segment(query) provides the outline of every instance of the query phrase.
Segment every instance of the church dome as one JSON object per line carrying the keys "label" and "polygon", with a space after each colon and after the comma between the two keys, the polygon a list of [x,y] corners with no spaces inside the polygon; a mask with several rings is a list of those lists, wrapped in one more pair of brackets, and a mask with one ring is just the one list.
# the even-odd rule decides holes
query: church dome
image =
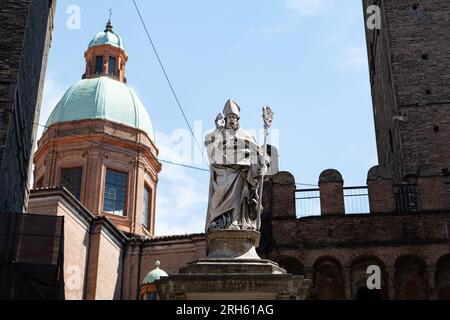
{"label": "church dome", "polygon": [[101,119],[119,123],[139,129],[147,133],[150,138],[154,141],[154,135],[152,123],[149,115],[145,107],[133,89],[123,82],[113,79],[107,76],[103,76],[95,78],[83,79],[68,89],[51,114],[46,124],[47,128],[54,124],[78,120]]}
{"label": "church dome", "polygon": [[158,280],[162,277],[168,277],[168,275],[164,270],[160,269],[160,263],[158,260],[156,263],[156,268],[147,274],[143,282],[143,284],[152,284],[157,280]]}
{"label": "church dome", "polygon": [[97,33],[97,34],[89,44],[89,48],[92,47],[102,45],[110,45],[125,50],[125,49],[122,38],[118,35],[112,31],[112,26],[110,21],[109,20],[106,28],[105,31]]}

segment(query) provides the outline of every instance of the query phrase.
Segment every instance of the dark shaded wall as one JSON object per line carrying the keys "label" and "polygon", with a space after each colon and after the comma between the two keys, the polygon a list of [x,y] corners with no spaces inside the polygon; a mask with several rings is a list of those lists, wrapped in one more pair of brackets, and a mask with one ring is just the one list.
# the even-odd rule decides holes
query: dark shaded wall
{"label": "dark shaded wall", "polygon": [[0,184],[0,212],[6,213],[26,211],[33,154],[33,148],[35,144],[37,129],[36,123],[38,122],[46,67],[51,38],[56,0],[1,0],[0,5],[0,18],[2,33],[0,40],[0,176],[2,180]]}
{"label": "dark shaded wall", "polygon": [[0,243],[5,245],[0,245],[0,300],[59,300],[64,299],[63,259],[64,255],[64,217],[21,214],[1,214],[0,219]]}

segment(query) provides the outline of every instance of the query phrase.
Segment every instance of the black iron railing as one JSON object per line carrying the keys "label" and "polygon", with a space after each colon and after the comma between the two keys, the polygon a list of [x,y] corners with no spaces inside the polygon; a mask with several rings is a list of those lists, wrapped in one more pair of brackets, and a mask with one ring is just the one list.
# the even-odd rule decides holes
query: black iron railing
{"label": "black iron railing", "polygon": [[396,202],[396,207],[398,212],[403,213],[412,213],[420,211],[420,203],[416,184],[402,184],[394,186],[394,191]]}
{"label": "black iron railing", "polygon": [[[346,214],[365,214],[370,213],[370,210],[368,194],[368,186],[361,186],[359,187],[347,187],[343,188],[345,209]],[[321,215],[320,192],[319,187],[314,189],[302,189],[296,190],[296,203],[297,217],[317,216]]]}
{"label": "black iron railing", "polygon": [[362,186],[358,187],[344,187],[344,198],[345,208],[346,214],[366,214],[370,213],[369,197],[368,192],[368,186]]}
{"label": "black iron railing", "polygon": [[317,216],[321,215],[320,193],[320,189],[304,189],[296,190],[296,209],[298,218],[310,216]]}

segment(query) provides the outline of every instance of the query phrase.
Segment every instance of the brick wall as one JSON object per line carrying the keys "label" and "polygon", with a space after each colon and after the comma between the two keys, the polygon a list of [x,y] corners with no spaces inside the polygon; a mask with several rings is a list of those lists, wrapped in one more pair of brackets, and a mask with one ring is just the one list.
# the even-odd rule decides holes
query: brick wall
{"label": "brick wall", "polygon": [[321,211],[322,215],[345,214],[344,195],[343,190],[343,186],[344,182],[340,173],[337,170],[329,169],[321,173],[319,179],[320,195]]}
{"label": "brick wall", "polygon": [[419,177],[417,185],[418,185],[418,193],[419,193],[421,209],[424,211],[437,210],[446,210],[446,205],[445,192],[444,185],[442,177],[438,176],[427,176],[425,177]]}
{"label": "brick wall", "polygon": [[171,274],[178,273],[179,269],[186,266],[189,263],[206,257],[206,242],[205,235],[194,235],[175,237],[158,238],[145,243],[141,263],[142,272],[141,277],[142,282],[147,273],[155,268],[155,263],[158,259],[161,263],[161,267],[168,273]]}
{"label": "brick wall", "polygon": [[36,132],[37,128],[34,124],[39,117],[44,78],[53,25],[54,10],[56,1],[48,0],[2,0],[0,18],[2,30],[0,60],[0,175],[3,179],[0,189],[0,211],[7,212],[21,212],[26,209],[29,178],[32,162],[32,150],[35,143]]}
{"label": "brick wall", "polygon": [[133,239],[128,243],[124,266],[123,299],[128,300],[134,300],[138,298],[138,291],[146,275],[155,268],[156,260],[161,262],[161,268],[169,274],[177,274],[180,268],[184,267],[189,263],[206,257],[206,239],[204,234],[192,234],[191,235],[179,236],[158,237],[151,239],[145,239],[139,238]]}
{"label": "brick wall", "polygon": [[[399,133],[398,122],[392,120],[394,116],[398,114],[396,99],[393,80],[391,76],[391,64],[387,28],[386,16],[382,14],[382,29],[379,31],[366,29],[367,48],[368,52],[370,73],[370,79],[372,90],[373,110],[374,114],[377,145],[379,163],[386,166],[392,170],[395,175],[396,180],[401,180],[400,176],[402,171],[401,164],[401,150],[399,147]],[[380,1],[374,0],[364,0],[364,13],[366,17],[366,9],[369,5],[380,4]],[[382,2],[381,7],[384,11],[384,5]]]}
{"label": "brick wall", "polygon": [[122,293],[122,283],[123,261],[123,244],[117,241],[116,237],[110,233],[104,228],[101,234],[99,246],[98,263],[97,268],[98,268],[95,300],[117,300],[121,299]]}
{"label": "brick wall", "polygon": [[375,166],[369,170],[367,180],[369,198],[370,212],[373,213],[379,213],[392,212],[396,211],[396,205],[394,191],[392,174],[390,169],[386,167],[380,166]]}
{"label": "brick wall", "polygon": [[[263,227],[263,238],[271,243],[261,252],[262,256],[284,264],[294,272],[302,272],[308,277],[314,279],[327,279],[331,276],[335,281],[330,292],[324,281],[315,283],[315,298],[339,298],[354,299],[358,297],[365,266],[375,264],[382,266],[384,288],[381,297],[393,299],[406,296],[405,283],[418,280],[421,289],[417,296],[434,298],[445,293],[449,272],[433,267],[449,254],[449,232],[450,216],[447,211],[407,214],[389,212],[370,215],[329,215],[298,219],[289,211],[295,201],[295,182],[290,174],[283,172],[266,182],[265,194],[269,193],[264,219],[265,224],[270,224],[270,228]],[[161,268],[170,274],[174,274],[187,264],[206,256],[206,240],[203,234],[146,239],[139,237],[129,238],[120,233],[108,219],[93,216],[70,194],[60,189],[48,190],[33,190],[30,206],[38,213],[51,214],[55,212],[66,217],[66,261],[75,264],[85,260],[83,253],[89,247],[87,274],[85,281],[87,299],[137,299],[138,290],[146,274],[154,268],[156,260],[161,260]],[[279,206],[271,206],[274,195],[274,182],[293,189]],[[419,278],[405,271],[400,262],[405,260],[418,261],[422,272]],[[88,233],[87,228],[73,225],[70,219],[79,224],[81,214],[91,218],[89,240],[85,237]],[[371,170],[369,177],[383,177],[383,169]],[[66,285],[67,298],[78,299],[80,293],[75,291],[69,292]],[[71,276],[65,263],[65,281]],[[49,209],[45,206],[53,206],[57,209]]]}
{"label": "brick wall", "polygon": [[[405,116],[406,121],[401,123],[400,127],[403,133],[402,138],[403,153],[405,160],[405,174],[416,174],[420,166],[432,164],[442,170],[450,167],[450,150],[448,142],[450,141],[450,104],[436,101],[436,103],[429,103],[402,107],[402,112]],[[443,65],[442,68],[447,68]],[[448,49],[450,52],[450,45]]]}
{"label": "brick wall", "polygon": [[[270,191],[271,195],[269,196],[265,194],[267,199],[263,199],[265,208],[265,212],[269,210],[274,215],[291,216],[295,217],[296,213],[295,199],[295,195],[294,193],[296,188],[295,183],[295,179],[290,173],[286,172],[281,172],[272,177],[272,183]],[[271,200],[270,202],[267,200]]]}
{"label": "brick wall", "polygon": [[446,207],[449,208],[450,208],[450,183],[449,181],[445,181],[444,186],[445,193],[444,193],[445,195],[445,197],[446,201],[445,199]]}
{"label": "brick wall", "polygon": [[[117,300],[122,298],[122,291],[124,259],[127,237],[123,234],[109,221],[103,217],[96,217],[91,213],[67,191],[59,188],[51,189],[32,190],[30,204],[30,214],[38,214],[64,217],[64,282],[65,298],[69,300],[79,300],[83,299],[94,300]],[[49,250],[44,245],[41,250]]]}
{"label": "brick wall", "polygon": [[82,300],[84,296],[86,271],[87,267],[87,259],[90,237],[89,235],[92,219],[87,219],[78,213],[61,197],[57,195],[41,197],[31,199],[29,205],[29,212],[33,214],[37,214],[54,216],[55,215],[64,217],[64,269],[65,291],[65,299],[70,300]]}
{"label": "brick wall", "polygon": [[450,52],[449,47],[450,35],[447,31],[450,27],[450,3],[446,0],[435,0],[415,2],[408,0],[363,0],[364,8],[371,4],[380,4],[382,11],[382,23],[381,30],[366,30],[373,101],[379,160],[380,164],[392,168],[395,182],[400,182],[405,175],[416,174],[420,165],[433,164],[441,169],[449,168],[450,164],[450,150],[447,145],[450,138],[450,77],[448,71],[450,67]]}
{"label": "brick wall", "polygon": [[[365,282],[367,278],[366,266],[375,265],[380,266],[383,278],[383,287],[381,291],[373,293],[372,299],[396,299],[420,297],[425,299],[446,296],[450,272],[436,267],[439,261],[450,256],[449,242],[450,208],[445,206],[444,197],[447,177],[433,174],[431,168],[421,168],[421,176],[417,177],[417,188],[424,210],[409,214],[396,212],[393,181],[389,168],[377,166],[368,171],[369,196],[372,214],[324,214],[320,216],[297,218],[286,211],[296,199],[294,193],[285,195],[278,206],[268,206],[264,211],[261,243],[269,243],[260,252],[261,256],[280,263],[289,262],[286,266],[291,273],[300,270],[309,278],[315,280],[311,299],[358,299],[365,294]],[[336,213],[336,196],[342,195],[342,178],[336,170],[326,170],[321,176],[321,197],[327,197],[320,201],[334,208],[332,212]],[[266,185],[265,192],[274,195],[274,181],[279,179],[275,176]],[[403,261],[411,261],[411,270],[405,269]],[[323,183],[336,186],[323,191]],[[418,290],[408,289],[411,282]],[[296,183],[290,179],[291,187]]]}
{"label": "brick wall", "polygon": [[348,245],[361,245],[390,243],[390,245],[414,242],[448,241],[447,227],[450,226],[450,217],[448,213],[412,214],[391,214],[365,215],[352,215],[323,217],[308,217],[296,221],[276,220],[272,221],[273,236],[279,246],[289,246],[299,244],[306,246],[327,245],[331,246]]}
{"label": "brick wall", "polygon": [[[137,299],[138,290],[148,272],[154,269],[156,260],[161,261],[161,268],[170,274],[178,273],[179,269],[185,266],[190,262],[206,257],[206,237],[202,234],[170,237],[144,238],[138,236],[129,238],[125,235],[106,218],[94,216],[76,199],[68,192],[61,188],[44,189],[32,190],[30,204],[30,214],[37,214],[64,217],[64,264],[65,298],[71,300],[78,300],[82,299],[93,300],[133,300]],[[48,249],[43,246],[44,251]]]}

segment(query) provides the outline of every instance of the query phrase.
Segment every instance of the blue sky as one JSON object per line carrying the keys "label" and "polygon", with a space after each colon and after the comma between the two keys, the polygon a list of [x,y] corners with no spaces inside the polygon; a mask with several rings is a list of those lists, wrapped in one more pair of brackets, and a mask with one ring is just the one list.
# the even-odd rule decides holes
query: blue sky
{"label": "blue sky", "polygon": [[[136,0],[171,80],[192,126],[201,125],[198,138],[200,143],[206,130],[213,127],[215,117],[229,97],[236,100],[242,109],[241,124],[246,130],[262,128],[261,107],[269,104],[276,113],[273,126],[279,134],[280,169],[294,174],[297,183],[316,184],[321,171],[330,168],[338,169],[342,173],[346,186],[365,185],[368,170],[377,163],[376,148],[365,42],[363,8],[360,0],[252,0],[242,1],[174,0],[158,1]],[[89,42],[97,32],[103,31],[112,7],[114,31],[124,39],[129,58],[126,71],[128,82],[137,92],[149,111],[157,136],[156,141],[162,159],[182,162],[187,157],[180,156],[180,136],[187,134],[187,128],[149,43],[131,0],[59,0],[49,61],[40,123],[45,123],[51,111],[66,90],[81,78],[85,67],[83,55]],[[156,230],[158,235],[203,232],[209,185],[209,173],[163,164],[157,195]],[[71,14],[68,10],[72,5],[80,7],[80,28],[71,29],[66,26]],[[205,162],[199,159],[188,164],[206,168]],[[190,153],[195,153],[195,143],[191,142]]]}

